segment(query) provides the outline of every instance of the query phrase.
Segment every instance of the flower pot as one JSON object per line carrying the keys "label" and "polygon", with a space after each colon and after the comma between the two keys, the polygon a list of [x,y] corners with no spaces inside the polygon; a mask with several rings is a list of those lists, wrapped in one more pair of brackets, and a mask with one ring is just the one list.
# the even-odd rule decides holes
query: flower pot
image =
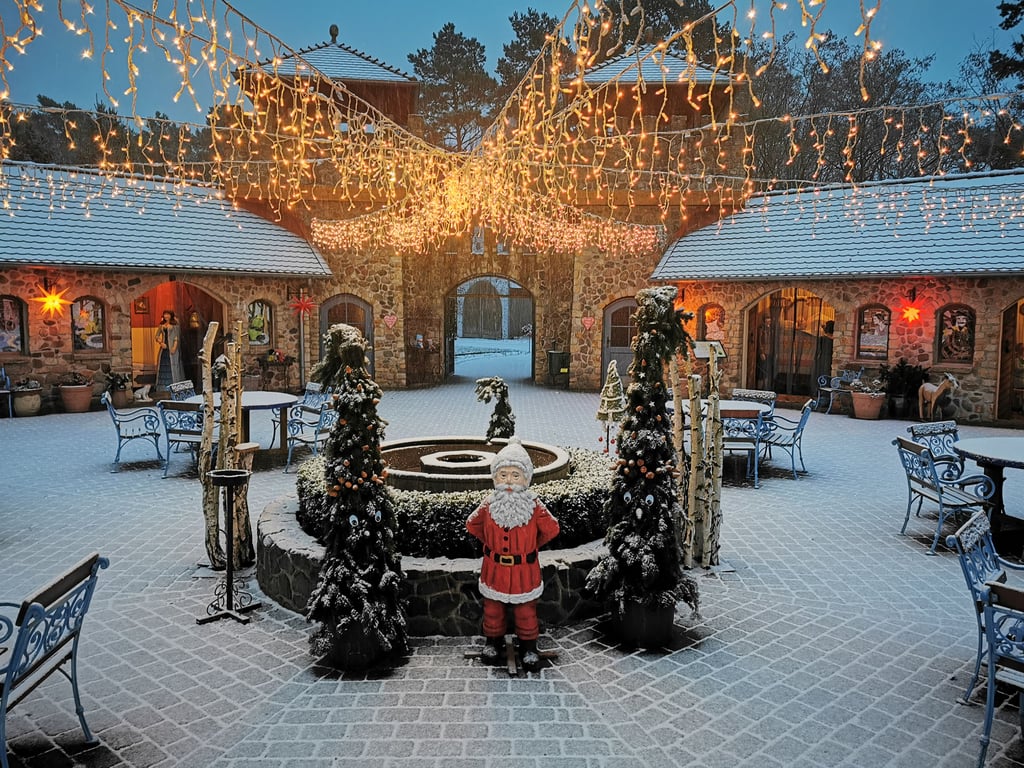
{"label": "flower pot", "polygon": [[82,385],[60,385],[59,390],[62,403],[65,411],[71,413],[76,413],[87,412],[90,408],[93,392],[93,388],[92,384],[86,384]]}
{"label": "flower pot", "polygon": [[17,417],[32,416],[37,415],[41,407],[42,402],[41,389],[33,389],[31,390],[16,390],[12,391],[14,412]]}
{"label": "flower pot", "polygon": [[128,408],[133,401],[133,395],[129,390],[125,390],[111,390],[110,395],[111,403],[115,409],[123,409]]}
{"label": "flower pot", "polygon": [[624,607],[624,611],[613,617],[612,626],[613,632],[624,645],[650,649],[662,647],[668,644],[671,640],[675,611],[673,606],[660,606],[650,607],[637,603],[627,602]]}
{"label": "flower pot", "polygon": [[861,392],[851,392],[853,416],[860,419],[877,419],[880,417],[881,409],[885,401],[884,395]]}

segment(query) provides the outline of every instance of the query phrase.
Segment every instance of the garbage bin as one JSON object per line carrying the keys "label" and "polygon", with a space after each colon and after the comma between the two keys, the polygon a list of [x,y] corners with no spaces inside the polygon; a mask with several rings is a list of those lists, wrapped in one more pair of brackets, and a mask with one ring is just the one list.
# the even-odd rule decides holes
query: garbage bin
{"label": "garbage bin", "polygon": [[564,351],[547,350],[548,368],[548,382],[551,387],[559,387],[568,389],[569,383],[569,353]]}

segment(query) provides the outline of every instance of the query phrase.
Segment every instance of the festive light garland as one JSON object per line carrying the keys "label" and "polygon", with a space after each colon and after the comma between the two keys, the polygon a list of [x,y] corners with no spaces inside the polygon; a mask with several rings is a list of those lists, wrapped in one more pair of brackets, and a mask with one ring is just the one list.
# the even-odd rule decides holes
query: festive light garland
{"label": "festive light garland", "polygon": [[[575,252],[590,247],[614,254],[646,254],[664,245],[666,224],[695,204],[732,211],[749,195],[783,185],[820,185],[826,169],[856,183],[857,151],[889,152],[926,175],[970,164],[966,151],[968,131],[993,115],[986,105],[1018,94],[963,97],[913,106],[883,106],[838,113],[740,120],[740,103],[758,105],[757,81],[774,58],[776,17],[787,10],[783,1],[770,0],[766,30],[734,0],[723,0],[712,12],[664,39],[646,43],[643,0],[623,0],[627,12],[619,14],[604,0],[575,0],[473,153],[456,154],[432,145],[397,124],[223,0],[154,0],[148,9],[125,0],[106,0],[101,34],[88,0],[65,0],[57,6],[64,28],[84,40],[83,57],[92,58],[99,49],[104,93],[116,109],[126,96],[129,116],[8,104],[0,110],[0,159],[10,157],[16,124],[32,115],[45,115],[62,128],[69,147],[89,141],[99,154],[95,169],[109,177],[111,196],[128,176],[168,180],[167,194],[195,196],[197,180],[208,183],[211,196],[260,199],[280,215],[319,200],[336,202],[347,219],[313,221],[314,241],[330,250],[391,247],[421,253],[483,226],[523,249]],[[199,83],[206,80],[214,97],[207,125],[143,118],[137,114],[138,78],[156,55],[175,69],[180,83],[172,99],[189,98],[200,113]],[[0,77],[5,97],[12,53],[28,54],[40,30],[40,0],[13,0],[19,12],[18,27],[0,30]],[[791,162],[810,156],[815,170],[802,182],[782,182],[760,172],[754,154],[766,136],[778,140],[781,126]],[[805,45],[828,71],[818,48],[826,0],[797,0],[807,35]],[[882,49],[869,33],[882,2],[868,8],[861,0],[861,95],[866,101],[865,69]],[[731,33],[713,36],[712,63],[705,64],[694,47],[695,33],[731,11]],[[704,124],[679,127],[669,110],[669,89],[685,88],[687,103]],[[622,70],[598,84],[583,77],[595,63],[623,53]],[[769,41],[767,61],[754,72],[743,52],[758,38]],[[685,58],[692,69],[677,82],[666,77],[669,50]],[[886,126],[878,147],[865,148],[861,128],[876,119]],[[119,49],[124,51],[124,93],[112,92],[112,71]],[[0,205],[15,212],[19,193],[0,177]],[[658,208],[662,225],[633,222],[635,209]],[[698,66],[711,73],[711,85],[697,87]],[[1010,120],[1004,140],[1018,138],[1022,126]],[[644,79],[645,64],[659,65],[662,77]],[[208,158],[195,160],[199,141],[207,141]]]}

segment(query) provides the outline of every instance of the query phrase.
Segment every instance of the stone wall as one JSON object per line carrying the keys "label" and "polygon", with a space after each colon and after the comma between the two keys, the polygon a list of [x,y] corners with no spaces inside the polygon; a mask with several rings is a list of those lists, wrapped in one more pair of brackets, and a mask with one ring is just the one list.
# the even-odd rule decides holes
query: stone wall
{"label": "stone wall", "polygon": [[[409,633],[414,636],[469,636],[481,634],[482,606],[477,587],[480,559],[402,558],[402,567],[405,577]],[[296,520],[297,499],[286,497],[271,503],[264,510],[257,523],[257,577],[261,589],[267,596],[288,609],[303,613],[316,583],[325,548],[301,530]],[[567,550],[544,551],[540,553],[544,593],[538,604],[538,615],[543,625],[557,626],[600,614],[601,606],[582,597],[582,588],[587,574],[603,552],[603,544],[595,543]]]}

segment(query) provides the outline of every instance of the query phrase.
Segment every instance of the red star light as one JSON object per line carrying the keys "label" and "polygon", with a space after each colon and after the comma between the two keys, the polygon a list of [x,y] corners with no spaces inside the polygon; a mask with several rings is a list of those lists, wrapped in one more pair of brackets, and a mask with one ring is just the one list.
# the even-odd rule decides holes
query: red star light
{"label": "red star light", "polygon": [[909,323],[914,323],[920,318],[920,311],[917,307],[909,306],[902,309],[902,318]]}
{"label": "red star light", "polygon": [[289,306],[295,314],[300,316],[312,313],[315,306],[315,304],[312,298],[308,296],[298,296],[291,301]]}
{"label": "red star light", "polygon": [[30,299],[41,304],[41,311],[48,314],[51,318],[56,314],[63,315],[64,306],[72,304],[73,302],[62,297],[69,289],[67,288],[58,292],[55,288],[38,286],[41,295]]}

